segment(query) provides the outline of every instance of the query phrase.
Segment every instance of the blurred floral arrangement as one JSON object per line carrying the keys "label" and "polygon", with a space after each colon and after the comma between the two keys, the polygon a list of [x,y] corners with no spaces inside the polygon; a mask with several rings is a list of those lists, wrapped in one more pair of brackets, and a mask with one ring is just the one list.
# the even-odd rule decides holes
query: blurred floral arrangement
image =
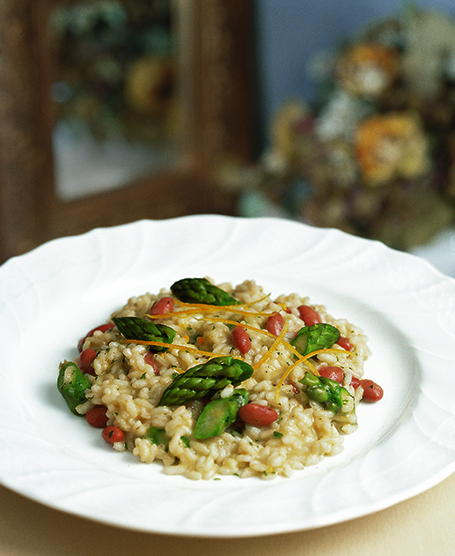
{"label": "blurred floral arrangement", "polygon": [[290,101],[280,109],[270,126],[270,145],[255,168],[246,174],[250,186],[258,188],[292,217],[313,225],[338,228],[360,236],[377,239],[398,249],[408,249],[426,242],[454,221],[455,211],[455,23],[448,15],[408,7],[395,17],[370,25],[357,35],[346,40],[342,47],[330,57],[319,55],[318,72],[322,76],[317,103],[312,106],[301,100]]}
{"label": "blurred floral arrangement", "polygon": [[87,131],[100,140],[118,136],[133,140],[152,141],[167,139],[175,131],[177,108],[174,83],[175,67],[175,49],[170,4],[168,0],[99,0],[92,2],[62,4],[53,9],[50,31],[57,62],[56,79],[51,91],[54,102],[56,120],[63,119],[73,132]]}

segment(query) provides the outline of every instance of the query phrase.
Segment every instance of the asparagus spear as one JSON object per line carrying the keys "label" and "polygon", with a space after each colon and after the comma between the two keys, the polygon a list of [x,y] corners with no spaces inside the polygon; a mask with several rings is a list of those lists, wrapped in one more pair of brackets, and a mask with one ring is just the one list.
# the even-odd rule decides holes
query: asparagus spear
{"label": "asparagus spear", "polygon": [[337,342],[340,337],[340,333],[337,328],[329,324],[323,323],[318,323],[309,327],[307,326],[301,328],[294,339],[291,343],[303,356],[319,349],[325,349],[330,347]]}
{"label": "asparagus spear", "polygon": [[304,378],[300,382],[303,386],[305,392],[309,398],[320,403],[324,407],[334,413],[341,412],[352,398],[348,391],[333,380],[322,376],[318,377],[306,371]]}
{"label": "asparagus spear", "polygon": [[172,293],[180,300],[184,302],[207,304],[221,306],[235,305],[240,303],[222,289],[212,284],[206,278],[187,278],[176,281],[171,287]]}
{"label": "asparagus spear", "polygon": [[[171,344],[176,334],[176,331],[170,327],[162,324],[157,324],[145,319],[137,317],[114,317],[112,320],[117,327],[120,333],[127,339],[133,340],[154,341]],[[161,351],[166,351],[166,348],[159,346],[153,346],[149,349],[156,352]]]}
{"label": "asparagus spear", "polygon": [[72,413],[76,415],[80,415],[76,410],[77,406],[86,401],[85,393],[91,386],[90,380],[86,377],[75,363],[70,361],[65,361],[60,364],[59,373],[57,381],[57,388],[65,400]]}
{"label": "asparagus spear", "polygon": [[216,392],[220,391],[230,384],[234,386],[251,377],[253,373],[253,369],[248,363],[230,356],[213,358],[206,363],[197,365],[189,369],[184,373],[176,376],[164,391],[157,406],[166,406],[177,405],[205,397],[212,397]]}
{"label": "asparagus spear", "polygon": [[236,421],[239,408],[248,402],[249,394],[247,390],[243,389],[238,389],[230,396],[226,398],[219,398],[211,401],[205,406],[196,423],[193,434],[196,439],[205,439],[221,435],[226,429],[230,425]]}

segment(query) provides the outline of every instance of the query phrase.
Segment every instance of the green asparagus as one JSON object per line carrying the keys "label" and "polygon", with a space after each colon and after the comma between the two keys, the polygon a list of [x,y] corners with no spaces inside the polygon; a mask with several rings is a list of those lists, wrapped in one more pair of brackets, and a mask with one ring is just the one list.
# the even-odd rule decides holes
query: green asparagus
{"label": "green asparagus", "polygon": [[215,393],[220,391],[230,384],[236,385],[251,377],[253,373],[253,369],[248,363],[230,356],[224,357],[216,357],[205,363],[197,365],[189,369],[184,373],[177,375],[164,391],[157,406],[168,406],[177,405],[205,397],[212,397]]}
{"label": "green asparagus", "polygon": [[340,337],[340,333],[337,328],[329,324],[323,323],[318,323],[309,327],[307,326],[303,327],[298,331],[296,336],[291,343],[302,356],[317,350],[329,348],[338,341]]}
{"label": "green asparagus", "polygon": [[87,377],[73,361],[65,361],[60,364],[59,373],[57,381],[57,388],[65,400],[72,413],[76,415],[81,415],[76,411],[76,407],[86,401],[86,391],[91,387],[91,383]]}
{"label": "green asparagus", "polygon": [[206,304],[218,306],[227,306],[241,303],[235,299],[222,289],[212,284],[206,278],[186,278],[176,281],[171,287],[172,293],[180,300],[184,302],[193,303]]}
{"label": "green asparagus", "polygon": [[205,439],[221,435],[226,429],[230,425],[237,419],[238,411],[241,406],[248,402],[249,394],[247,390],[243,389],[238,389],[230,397],[214,399],[205,406],[196,423],[194,431],[194,437],[198,439]]}
{"label": "green asparagus", "polygon": [[309,398],[320,403],[326,409],[337,414],[339,411],[346,412],[346,407],[353,408],[351,403],[352,397],[348,391],[337,382],[331,379],[325,377],[312,375],[312,373],[306,372],[304,378],[300,380],[304,391]]}
{"label": "green asparagus", "polygon": [[[112,319],[119,331],[126,339],[133,340],[152,341],[171,344],[177,332],[171,327],[161,324],[157,324],[145,319],[137,317],[115,317]],[[151,351],[159,352],[160,351],[166,351],[167,348],[160,346],[151,346]]]}

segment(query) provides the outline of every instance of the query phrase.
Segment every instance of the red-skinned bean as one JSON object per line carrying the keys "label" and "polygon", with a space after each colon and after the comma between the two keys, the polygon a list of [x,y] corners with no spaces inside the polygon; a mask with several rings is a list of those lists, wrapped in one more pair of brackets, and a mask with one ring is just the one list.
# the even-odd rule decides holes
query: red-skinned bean
{"label": "red-skinned bean", "polygon": [[174,301],[173,297],[166,296],[159,299],[155,302],[151,308],[150,313],[152,315],[156,315],[165,314],[173,311]]}
{"label": "red-skinned bean", "polygon": [[80,353],[79,358],[79,366],[81,371],[85,374],[96,375],[93,367],[93,362],[97,355],[97,352],[92,348],[87,348]]}
{"label": "red-skinned bean", "polygon": [[316,310],[311,307],[307,305],[302,305],[298,307],[299,317],[304,321],[306,326],[313,326],[313,325],[321,322],[322,320],[319,314]]}
{"label": "red-skinned bean", "polygon": [[107,442],[111,444],[115,444],[114,443],[123,441],[124,437],[124,433],[119,427],[113,426],[109,426],[105,428],[104,427],[102,434],[103,439]]}
{"label": "red-skinned bean", "polygon": [[255,426],[269,426],[278,419],[278,414],[274,409],[260,404],[252,403],[247,403],[240,408],[238,414],[240,418],[246,423]]}
{"label": "red-skinned bean", "polygon": [[114,327],[114,324],[111,322],[96,327],[89,331],[84,337],[79,340],[78,345],[78,349],[80,353],[83,349],[83,346],[87,338],[93,336],[96,331],[106,332]]}
{"label": "red-skinned bean", "polygon": [[85,416],[88,423],[92,426],[98,428],[103,428],[107,426],[108,418],[106,414],[107,410],[106,406],[100,405],[95,406],[88,411]]}
{"label": "red-skinned bean", "polygon": [[335,381],[341,384],[344,378],[344,371],[340,367],[334,366],[323,366],[318,369],[319,374],[324,377]]}
{"label": "red-skinned bean", "polygon": [[251,348],[251,341],[245,329],[242,326],[238,325],[232,329],[231,334],[231,340],[233,344],[242,354],[246,354]]}
{"label": "red-skinned bean", "polygon": [[383,396],[383,388],[373,381],[369,379],[363,379],[359,381],[364,391],[363,394],[363,399],[370,402],[375,402],[380,400]]}
{"label": "red-skinned bean", "polygon": [[351,380],[350,385],[356,390],[360,385],[360,379],[357,377],[353,376]]}
{"label": "red-skinned bean", "polygon": [[284,325],[284,320],[283,316],[279,313],[276,313],[268,317],[266,325],[267,331],[272,334],[276,336],[278,336],[280,333]]}
{"label": "red-skinned bean", "polygon": [[349,339],[345,337],[340,337],[338,341],[336,342],[337,344],[338,345],[347,351],[351,351],[352,349],[352,345]]}

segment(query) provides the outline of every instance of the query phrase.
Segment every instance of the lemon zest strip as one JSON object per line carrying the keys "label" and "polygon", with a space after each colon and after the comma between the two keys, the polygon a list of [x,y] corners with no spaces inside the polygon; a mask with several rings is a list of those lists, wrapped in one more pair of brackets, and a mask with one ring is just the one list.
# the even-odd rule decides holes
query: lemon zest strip
{"label": "lemon zest strip", "polygon": [[265,354],[259,361],[258,363],[253,366],[253,369],[256,370],[270,358],[272,354],[277,348],[280,342],[282,341],[287,330],[287,321],[285,321],[281,331]]}
{"label": "lemon zest strip", "polygon": [[[179,307],[187,307],[187,309],[173,311],[166,313],[153,315],[147,314],[147,317],[154,319],[170,318],[189,315],[202,312],[232,312],[252,316],[269,316],[277,312],[275,311],[251,311],[245,310],[234,305],[218,306],[207,304],[191,304],[183,302],[179,302]],[[271,295],[270,294],[259,300],[242,304],[244,307],[262,301]]]}
{"label": "lemon zest strip", "polygon": [[149,345],[154,346],[165,347],[170,350],[177,349],[184,351],[192,352],[202,356],[205,356],[210,358],[217,357],[226,357],[226,354],[221,354],[213,352],[209,352],[201,350],[195,347],[191,346],[176,344],[170,344],[162,342],[130,339],[126,339],[127,342],[134,343],[142,345]]}

